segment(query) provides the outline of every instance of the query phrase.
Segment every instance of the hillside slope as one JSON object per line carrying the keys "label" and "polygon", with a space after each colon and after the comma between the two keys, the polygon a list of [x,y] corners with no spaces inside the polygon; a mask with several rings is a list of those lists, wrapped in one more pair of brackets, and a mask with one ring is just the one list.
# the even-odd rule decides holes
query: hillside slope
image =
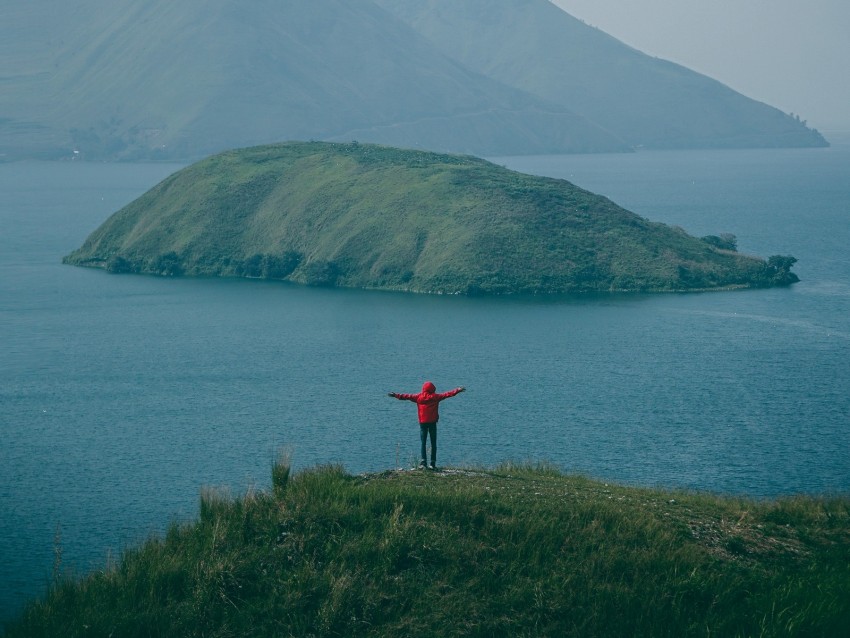
{"label": "hillside slope", "polygon": [[414,0],[256,0],[248,5],[232,0],[79,0],[51,5],[0,0],[0,158],[174,159],[193,160],[225,149],[290,140],[354,140],[487,156],[521,154],[628,151],[635,147],[788,146],[825,144],[822,137],[795,120],[686,69],[643,55],[569,16],[546,0],[506,0],[502,2]]}
{"label": "hillside slope", "polygon": [[65,262],[115,271],[178,275],[264,277],[310,284],[440,293],[551,293],[597,291],[656,291],[775,285],[796,282],[793,273],[687,235],[684,231],[648,221],[566,181],[520,174],[471,156],[438,154],[373,145],[312,142],[255,147],[219,154],[179,171],[109,218]]}
{"label": "hillside slope", "polygon": [[576,636],[843,636],[850,620],[850,499],[799,498],[770,502],[624,487],[561,474],[550,469],[505,466],[492,471],[394,471],[368,476],[350,476],[339,468],[317,468],[289,477],[289,466],[277,464],[271,492],[253,490],[238,500],[211,490],[201,495],[199,521],[171,527],[166,537],[127,551],[119,560],[79,582],[58,581],[44,600],[33,603],[7,633],[9,638],[41,636],[212,636]]}
{"label": "hillside slope", "polygon": [[366,139],[484,154],[604,150],[621,151],[628,147],[619,139],[569,110],[471,71],[439,52],[419,34],[369,0],[257,0],[248,6],[235,0],[146,0],[81,0],[57,8],[55,17],[28,3],[11,3],[0,25],[0,68],[6,71],[0,98],[0,154],[70,155],[74,149],[86,159],[156,157],[196,159],[228,148],[296,139]]}
{"label": "hillside slope", "polygon": [[374,0],[432,41],[441,51],[471,69],[582,114],[634,147],[663,149],[680,148],[793,147],[826,146],[823,137],[792,116],[744,96],[717,81],[673,63],[648,56],[579,21],[546,0],[516,0],[494,3],[484,0]]}

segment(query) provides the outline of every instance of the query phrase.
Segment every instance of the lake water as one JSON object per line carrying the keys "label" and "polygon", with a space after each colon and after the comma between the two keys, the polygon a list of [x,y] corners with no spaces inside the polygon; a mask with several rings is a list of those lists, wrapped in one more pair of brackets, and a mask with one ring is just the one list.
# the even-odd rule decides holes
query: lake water
{"label": "lake water", "polygon": [[469,391],[442,404],[438,463],[491,465],[508,460],[547,460],[567,470],[614,481],[769,497],[799,493],[850,492],[850,140],[844,138],[828,149],[643,153],[627,155],[496,158],[496,162],[519,170],[569,179],[653,220],[679,225],[695,235],[735,233],[742,253],[795,255],[801,283],[784,289],[679,295],[480,299],[305,288],[280,283],[119,276],[61,265],[60,261],[109,215],[179,167],[161,164],[105,165],[66,163],[0,163],[0,598],[0,621],[19,611],[24,600],[42,592],[52,573],[56,547],[61,549],[62,569],[84,573],[175,521],[194,518],[202,486],[229,486],[234,493],[270,485],[270,467],[280,448],[291,448],[295,468],[338,462],[353,474],[411,465],[419,449],[415,407],[386,397],[388,391],[415,391],[429,378],[442,390],[464,384]]}

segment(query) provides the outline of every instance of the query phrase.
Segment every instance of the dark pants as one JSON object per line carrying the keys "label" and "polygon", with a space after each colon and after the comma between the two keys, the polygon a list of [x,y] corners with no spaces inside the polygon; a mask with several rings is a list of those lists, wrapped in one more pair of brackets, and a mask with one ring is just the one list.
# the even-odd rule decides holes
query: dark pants
{"label": "dark pants", "polygon": [[426,461],[426,441],[428,437],[430,437],[431,449],[431,463],[433,466],[436,462],[437,441],[437,422],[432,423],[420,423],[421,445],[421,459],[424,464]]}

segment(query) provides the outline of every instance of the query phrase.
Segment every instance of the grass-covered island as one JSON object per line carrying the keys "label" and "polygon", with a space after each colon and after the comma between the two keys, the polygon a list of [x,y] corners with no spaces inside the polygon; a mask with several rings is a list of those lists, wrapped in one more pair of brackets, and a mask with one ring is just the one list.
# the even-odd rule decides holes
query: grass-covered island
{"label": "grass-covered island", "polygon": [[237,498],[210,489],[201,495],[199,520],[171,526],[167,534],[125,552],[119,561],[78,581],[58,580],[44,600],[34,602],[8,631],[9,638],[48,636],[206,636],[556,636],[560,637],[627,636],[680,637],[695,636],[845,636],[850,623],[850,497],[797,497],[766,501],[621,486],[563,474],[551,468],[507,465],[491,470],[394,471],[355,477],[334,466],[311,469],[291,475],[286,461],[274,465],[271,491],[251,491]]}
{"label": "grass-covered island", "polygon": [[442,293],[489,294],[606,291],[669,291],[785,285],[798,281],[790,269],[795,259],[778,255],[766,260],[739,254],[727,236],[692,237],[681,229],[649,221],[567,181],[521,174],[471,156],[441,154],[356,143],[293,142],[231,151],[205,159],[174,174],[116,213],[90,235],[82,247],[65,257],[65,263],[105,268],[110,271],[166,275],[247,277],[286,280],[307,284]]}

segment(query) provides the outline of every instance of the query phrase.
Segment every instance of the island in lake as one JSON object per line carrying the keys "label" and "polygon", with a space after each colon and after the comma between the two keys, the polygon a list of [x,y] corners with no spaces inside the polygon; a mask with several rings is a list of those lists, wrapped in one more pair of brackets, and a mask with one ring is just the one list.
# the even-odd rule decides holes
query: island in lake
{"label": "island in lake", "polygon": [[473,156],[426,152],[360,143],[293,142],[227,151],[181,169],[114,214],[63,262],[116,272],[179,276],[214,276],[276,279],[312,285],[451,294],[540,294],[613,291],[677,291],[786,285],[799,281],[790,269],[796,259],[777,255],[767,260],[737,253],[734,236],[693,237],[681,229],[648,220],[567,181],[518,173]]}

